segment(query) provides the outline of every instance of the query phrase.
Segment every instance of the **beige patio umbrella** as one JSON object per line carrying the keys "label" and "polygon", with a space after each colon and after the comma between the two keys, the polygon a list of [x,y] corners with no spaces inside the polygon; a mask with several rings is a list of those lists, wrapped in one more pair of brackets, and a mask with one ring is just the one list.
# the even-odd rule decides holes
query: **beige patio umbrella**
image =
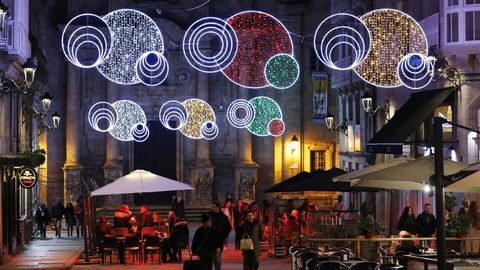
{"label": "beige patio umbrella", "polygon": [[[405,162],[400,162],[399,164],[364,174],[359,174],[351,183],[352,186],[381,188],[390,189],[415,190],[422,190],[428,182],[429,177],[434,174],[434,156],[428,156],[417,159],[409,159]],[[466,167],[464,164],[452,161],[449,159],[444,159],[444,175],[449,175],[457,173]]]}
{"label": "beige patio umbrella", "polygon": [[480,193],[480,163],[475,163],[468,166],[459,173],[457,174],[460,175],[462,174],[466,176],[459,177],[456,181],[449,185],[445,189],[446,191],[455,192],[476,193]]}

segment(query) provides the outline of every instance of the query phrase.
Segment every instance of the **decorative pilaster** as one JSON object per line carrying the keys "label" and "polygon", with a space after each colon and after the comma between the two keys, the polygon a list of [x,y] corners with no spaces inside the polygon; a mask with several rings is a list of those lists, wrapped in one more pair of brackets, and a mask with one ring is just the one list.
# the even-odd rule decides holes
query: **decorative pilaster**
{"label": "decorative pilaster", "polygon": [[[209,158],[209,140],[201,139],[196,141],[196,158],[191,167],[191,183],[195,186],[196,190],[194,192],[193,203],[197,205],[210,205],[212,200],[213,190],[214,167]],[[196,75],[197,91],[197,97],[207,102],[209,97],[208,93],[209,85],[207,75],[197,71]]]}
{"label": "decorative pilaster", "polygon": [[[259,167],[252,159],[252,135],[247,129],[237,129],[238,145],[238,155],[234,167],[234,172],[235,186],[233,195],[235,199],[250,200],[254,201],[256,197],[255,188],[257,180],[257,172]],[[249,100],[249,96],[247,91],[238,88],[238,98]]]}
{"label": "decorative pilaster", "polygon": [[[111,136],[106,136],[106,160],[103,168],[104,170],[104,176],[106,180],[105,184],[108,184],[123,176],[123,168],[119,159],[120,153],[119,141]],[[118,94],[118,90],[112,82],[108,82],[107,87],[107,98],[108,102],[112,103],[117,101]],[[121,195],[108,195],[105,201],[105,206],[118,206],[121,202]]]}
{"label": "decorative pilaster", "polygon": [[64,202],[75,202],[80,196],[81,175],[83,168],[79,161],[79,151],[80,147],[79,132],[79,122],[82,118],[77,116],[81,115],[81,111],[79,81],[79,70],[73,67],[72,64],[68,64],[67,81],[66,108],[66,159],[63,167],[64,175]]}

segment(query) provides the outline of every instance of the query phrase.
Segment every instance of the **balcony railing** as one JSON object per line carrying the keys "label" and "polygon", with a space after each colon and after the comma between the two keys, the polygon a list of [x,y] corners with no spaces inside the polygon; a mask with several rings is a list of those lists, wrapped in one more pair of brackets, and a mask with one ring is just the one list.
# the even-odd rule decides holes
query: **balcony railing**
{"label": "balcony railing", "polygon": [[30,55],[30,49],[31,45],[28,36],[28,31],[26,27],[21,23],[15,20],[7,19],[5,22],[4,28],[2,32],[0,32],[0,51],[5,51],[11,55],[17,55],[23,59],[27,59]]}

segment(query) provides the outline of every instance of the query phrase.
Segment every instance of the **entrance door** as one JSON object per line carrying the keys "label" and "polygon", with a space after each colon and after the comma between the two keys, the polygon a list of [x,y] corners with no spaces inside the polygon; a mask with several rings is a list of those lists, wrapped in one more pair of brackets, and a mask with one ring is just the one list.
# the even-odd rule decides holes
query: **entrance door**
{"label": "entrance door", "polygon": [[[145,141],[140,143],[134,142],[134,169],[143,169],[151,172],[171,179],[176,180],[176,132],[165,128],[159,121],[150,121],[147,123],[150,133],[149,138]],[[139,194],[135,194],[134,199],[134,203],[137,205],[145,204],[150,205],[170,205],[172,200],[172,196],[176,195],[175,191],[170,192],[160,192]]]}

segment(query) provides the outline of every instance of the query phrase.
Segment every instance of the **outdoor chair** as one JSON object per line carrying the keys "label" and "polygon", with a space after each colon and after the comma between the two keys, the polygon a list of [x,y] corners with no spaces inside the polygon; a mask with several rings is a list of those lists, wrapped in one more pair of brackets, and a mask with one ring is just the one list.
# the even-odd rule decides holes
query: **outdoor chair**
{"label": "outdoor chair", "polygon": [[182,261],[182,250],[184,249],[189,250],[190,248],[189,244],[183,246],[179,246],[178,249],[177,254],[178,262],[181,263],[182,263],[183,259]]}
{"label": "outdoor chair", "polygon": [[383,264],[388,264],[386,263],[395,264],[396,262],[396,261],[395,257],[389,254],[388,251],[390,247],[390,245],[381,245],[379,248],[379,253],[380,263]]}
{"label": "outdoor chair", "polygon": [[327,261],[325,262],[320,262],[315,268],[315,270],[348,270],[349,268],[348,266],[342,263],[334,261]]}
{"label": "outdoor chair", "polygon": [[135,258],[136,256],[139,263],[141,262],[140,255],[140,246],[138,237],[133,235],[134,236],[127,236],[125,242],[125,249],[126,251],[130,251],[131,254],[133,259],[133,262],[135,262]]}
{"label": "outdoor chair", "polygon": [[115,234],[117,236],[126,236],[130,234],[128,230],[128,228],[124,227],[117,227],[119,228],[114,228]]}
{"label": "outdoor chair", "polygon": [[141,237],[142,241],[143,241],[146,235],[154,235],[156,234],[155,227],[143,227],[141,231]]}
{"label": "outdoor chair", "polygon": [[350,270],[376,270],[376,269],[378,265],[376,262],[364,261],[355,264],[351,266]]}
{"label": "outdoor chair", "polygon": [[377,270],[397,270],[404,269],[404,267],[400,265],[396,264],[382,264],[376,267]]}
{"label": "outdoor chair", "polygon": [[338,257],[340,261],[345,261],[349,259],[353,254],[348,253],[350,252],[340,251],[338,251],[331,254],[332,257]]}
{"label": "outdoor chair", "polygon": [[106,254],[109,254],[110,258],[110,263],[112,263],[112,254],[115,253],[118,261],[118,249],[117,240],[115,236],[105,236],[103,241],[101,245],[102,261],[103,264],[105,262]]}
{"label": "outdoor chair", "polygon": [[154,253],[158,253],[159,259],[159,263],[161,263],[161,254],[160,241],[157,235],[146,235],[145,237],[143,249],[144,255],[144,261],[146,264],[147,260],[147,256],[149,252],[151,255],[151,259],[153,262],[153,255]]}
{"label": "outdoor chair", "polygon": [[315,266],[319,264],[321,262],[328,261],[332,261],[336,260],[336,257],[318,256],[319,257],[314,257],[307,261],[306,264],[305,270],[315,270]]}
{"label": "outdoor chair", "polygon": [[299,270],[304,270],[306,269],[306,265],[309,260],[318,256],[319,256],[318,253],[308,250],[309,251],[301,252],[297,257],[297,265]]}
{"label": "outdoor chair", "polygon": [[411,253],[406,251],[397,251],[396,253],[395,251],[395,255],[394,257],[396,261],[396,263],[401,265],[405,265],[405,261],[403,257],[405,255],[411,255]]}

